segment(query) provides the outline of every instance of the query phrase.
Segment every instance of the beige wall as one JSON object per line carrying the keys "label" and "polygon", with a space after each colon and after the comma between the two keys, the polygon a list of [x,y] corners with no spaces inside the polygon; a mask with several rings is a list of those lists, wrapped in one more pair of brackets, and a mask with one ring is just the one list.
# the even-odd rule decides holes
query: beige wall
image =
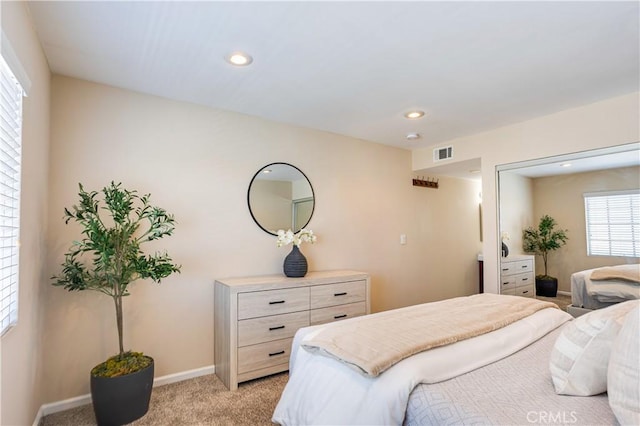
{"label": "beige wall", "polygon": [[414,151],[412,159],[412,169],[422,174],[428,175],[428,169],[433,167],[433,148],[445,145],[453,145],[455,157],[451,162],[460,162],[481,158],[483,206],[483,243],[485,290],[489,292],[498,292],[498,268],[499,246],[497,222],[497,197],[496,166],[515,162],[583,151],[599,148],[634,143],[640,141],[640,93],[636,92],[568,110],[521,123],[450,141],[427,148]]}
{"label": "beige wall", "polygon": [[43,353],[41,341],[43,327],[42,314],[44,307],[42,279],[50,273],[44,269],[45,255],[45,239],[47,228],[47,183],[49,144],[49,92],[50,76],[47,64],[35,35],[24,2],[2,2],[2,27],[31,82],[29,94],[23,104],[22,171],[19,294],[19,316],[17,326],[10,330],[1,340],[1,360],[0,383],[1,390],[0,425],[27,425],[32,423],[42,402],[42,363]]}
{"label": "beige wall", "polygon": [[[534,213],[535,221],[530,225],[536,225],[540,217],[545,214],[552,216],[558,223],[558,227],[568,230],[569,240],[565,246],[549,254],[548,261],[549,274],[558,278],[558,290],[571,292],[570,281],[571,273],[582,270],[604,266],[628,263],[638,263],[639,259],[635,258],[600,256],[587,256],[585,222],[584,202],[583,193],[590,192],[635,189],[640,188],[640,167],[628,167],[587,173],[578,173],[533,179]],[[543,262],[538,256],[536,262],[536,269],[538,274],[543,273]]]}
{"label": "beige wall", "polygon": [[[300,168],[312,183],[316,198],[315,212],[309,226],[318,236],[317,244],[302,247],[312,270],[353,269],[369,272],[372,277],[372,309],[376,311],[477,292],[477,253],[480,248],[476,184],[467,180],[441,179],[439,190],[412,187],[411,152],[351,138],[275,123],[248,116],[190,105],[55,75],[52,81],[52,108],[49,245],[48,272],[54,275],[70,242],[79,236],[76,225],[63,225],[62,209],[76,202],[77,182],[95,190],[114,180],[152,195],[152,201],[176,215],[178,223],[175,235],[157,243],[182,264],[182,274],[165,279],[160,286],[143,282],[133,284],[131,296],[125,302],[125,346],[151,354],[156,360],[157,377],[213,364],[213,279],[221,277],[281,273],[282,263],[290,248],[276,248],[275,238],[260,230],[251,219],[246,200],[247,185],[257,170],[270,162],[288,162]],[[117,349],[112,303],[99,293],[72,293],[46,285],[44,349],[45,401],[55,401],[88,393],[88,370]],[[407,245],[400,245],[400,234],[407,234]]]}
{"label": "beige wall", "polygon": [[501,171],[499,176],[500,196],[500,226],[497,228],[502,232],[506,231],[509,235],[509,240],[505,242],[509,249],[509,254],[524,254],[522,247],[522,230],[529,226],[533,223],[534,214],[533,209],[533,188],[532,179],[506,171]]}

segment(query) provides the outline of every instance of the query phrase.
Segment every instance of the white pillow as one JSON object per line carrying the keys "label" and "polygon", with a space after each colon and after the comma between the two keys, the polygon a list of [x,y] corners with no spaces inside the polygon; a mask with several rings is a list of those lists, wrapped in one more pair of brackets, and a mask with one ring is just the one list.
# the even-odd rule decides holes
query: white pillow
{"label": "white pillow", "polygon": [[585,396],[595,395],[607,391],[607,369],[613,343],[621,328],[626,314],[640,303],[634,300],[621,303],[582,315],[566,325],[554,344],[550,359],[550,371],[556,393],[568,395]]}
{"label": "white pillow", "polygon": [[620,425],[640,425],[640,305],[627,314],[621,330],[614,343],[608,369],[608,391],[609,403]]}

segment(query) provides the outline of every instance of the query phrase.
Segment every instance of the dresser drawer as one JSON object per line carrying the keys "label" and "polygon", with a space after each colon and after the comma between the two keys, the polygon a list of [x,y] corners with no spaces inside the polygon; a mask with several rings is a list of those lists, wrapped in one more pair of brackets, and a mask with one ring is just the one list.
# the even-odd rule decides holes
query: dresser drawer
{"label": "dresser drawer", "polygon": [[516,287],[515,292],[516,295],[526,297],[534,297],[535,295],[534,290],[534,286],[535,285],[531,284],[529,285],[518,287]]}
{"label": "dresser drawer", "polygon": [[311,325],[321,324],[364,315],[366,314],[366,306],[365,302],[358,302],[356,303],[348,304],[324,308],[311,310],[310,317]]}
{"label": "dresser drawer", "polygon": [[516,293],[516,289],[515,287],[511,287],[513,288],[502,289],[501,294],[506,295],[515,295]]}
{"label": "dresser drawer", "polygon": [[519,274],[514,276],[516,280],[516,286],[524,286],[533,285],[535,282],[533,273],[525,273],[523,274]]}
{"label": "dresser drawer", "polygon": [[533,260],[526,259],[528,260],[524,260],[509,262],[503,262],[501,265],[501,275],[510,275],[528,272],[533,270]]}
{"label": "dresser drawer", "polygon": [[242,320],[238,322],[238,345],[239,347],[257,344],[292,337],[298,329],[309,325],[309,312],[306,311]]}
{"label": "dresser drawer", "polygon": [[505,290],[508,290],[515,289],[517,280],[512,275],[511,277],[507,276],[501,278],[501,293],[505,295]]}
{"label": "dresser drawer", "polygon": [[299,288],[242,293],[238,294],[238,319],[240,320],[307,310],[309,309],[309,287]]}
{"label": "dresser drawer", "polygon": [[310,288],[311,309],[314,309],[365,301],[366,295],[366,281],[356,281],[331,284],[314,286]]}
{"label": "dresser drawer", "polygon": [[252,371],[288,363],[293,338],[289,338],[243,347],[238,349],[238,375]]}

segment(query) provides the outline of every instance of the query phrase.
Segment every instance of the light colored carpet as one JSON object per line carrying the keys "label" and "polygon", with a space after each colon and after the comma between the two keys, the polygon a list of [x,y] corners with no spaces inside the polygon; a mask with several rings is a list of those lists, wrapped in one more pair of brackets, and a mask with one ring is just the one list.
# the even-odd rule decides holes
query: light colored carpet
{"label": "light colored carpet", "polygon": [[571,296],[569,295],[558,294],[556,297],[552,297],[536,296],[536,299],[547,301],[554,303],[561,309],[566,312],[567,310],[567,305],[568,307],[571,303]]}
{"label": "light colored carpet", "polygon": [[[153,389],[149,410],[145,416],[130,424],[136,426],[159,425],[272,425],[271,418],[273,412],[288,379],[287,372],[240,384],[238,391],[229,392],[215,375],[209,375],[157,387]],[[96,425],[95,419],[91,404],[46,416],[40,421],[40,426],[63,426]]]}

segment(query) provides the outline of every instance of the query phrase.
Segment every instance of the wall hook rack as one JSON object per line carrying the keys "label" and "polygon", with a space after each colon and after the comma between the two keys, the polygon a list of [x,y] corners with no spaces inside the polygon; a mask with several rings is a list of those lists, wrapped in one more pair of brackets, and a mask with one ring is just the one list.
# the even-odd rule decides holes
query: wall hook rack
{"label": "wall hook rack", "polygon": [[415,186],[431,188],[438,189],[439,185],[439,179],[433,178],[426,178],[426,180],[423,176],[421,179],[417,178],[413,178],[413,185]]}

